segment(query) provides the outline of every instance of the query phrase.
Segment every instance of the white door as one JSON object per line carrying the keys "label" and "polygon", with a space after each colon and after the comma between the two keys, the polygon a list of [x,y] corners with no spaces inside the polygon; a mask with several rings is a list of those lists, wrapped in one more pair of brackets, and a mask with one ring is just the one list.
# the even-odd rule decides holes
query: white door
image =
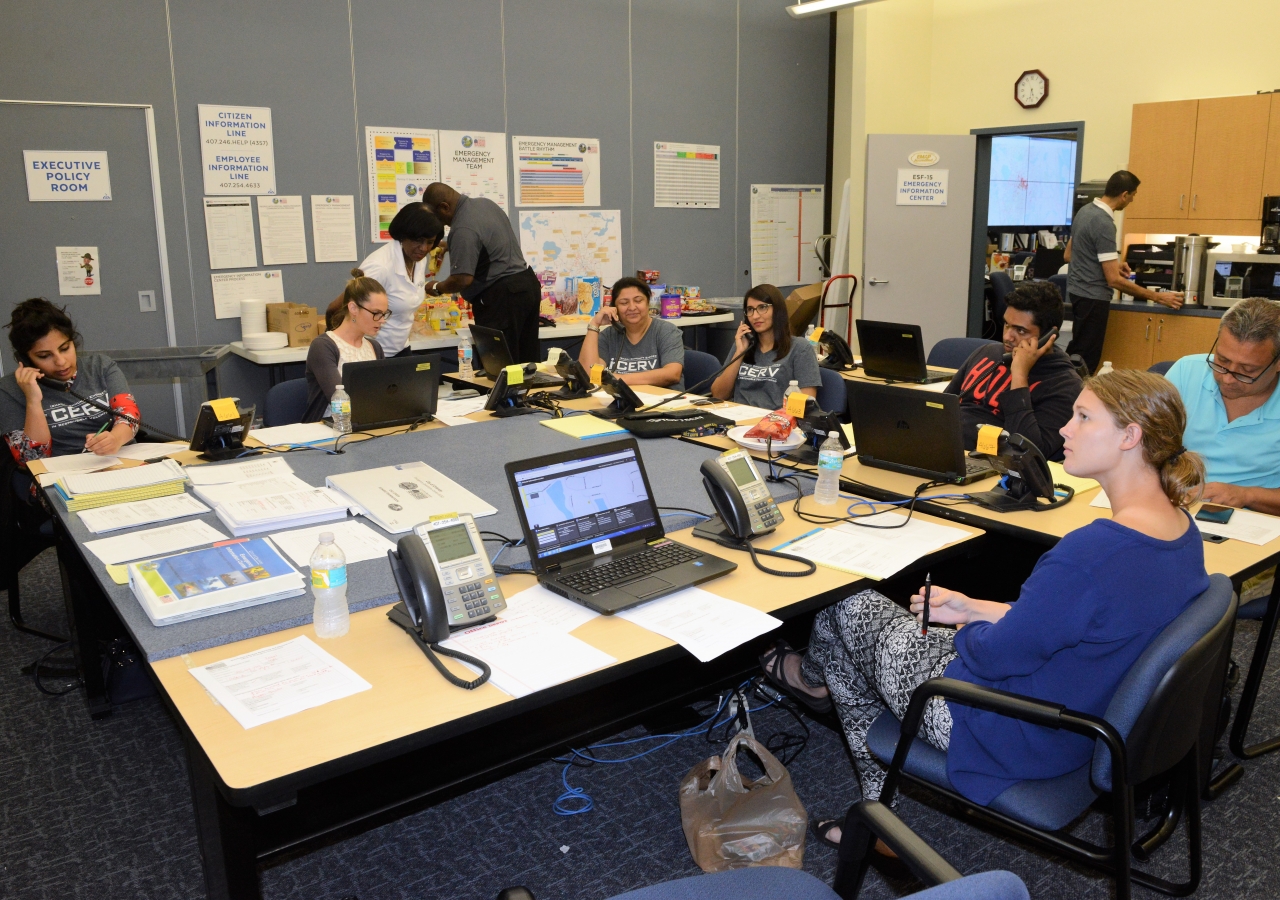
{"label": "white door", "polygon": [[921,325],[926,352],[942,338],[966,336],[972,232],[976,137],[969,135],[868,135],[866,172],[862,317],[866,319]]}

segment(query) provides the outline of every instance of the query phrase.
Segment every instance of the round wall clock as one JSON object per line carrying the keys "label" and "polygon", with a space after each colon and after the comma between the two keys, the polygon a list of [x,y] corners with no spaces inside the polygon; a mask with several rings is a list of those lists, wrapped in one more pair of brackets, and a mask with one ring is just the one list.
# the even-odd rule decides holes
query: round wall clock
{"label": "round wall clock", "polygon": [[1015,99],[1023,108],[1028,109],[1038,108],[1048,96],[1049,90],[1049,80],[1039,69],[1024,71],[1015,82]]}

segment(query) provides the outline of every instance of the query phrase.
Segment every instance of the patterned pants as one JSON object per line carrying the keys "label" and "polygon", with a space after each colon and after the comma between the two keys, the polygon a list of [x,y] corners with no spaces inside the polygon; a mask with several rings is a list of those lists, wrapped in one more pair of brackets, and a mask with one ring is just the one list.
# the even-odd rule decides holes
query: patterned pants
{"label": "patterned pants", "polygon": [[[957,657],[952,628],[932,628],[922,637],[918,622],[905,610],[874,590],[866,590],[822,611],[815,620],[809,646],[800,671],[810,685],[827,685],[855,762],[863,798],[879,799],[887,771],[867,749],[866,734],[878,715],[887,708],[900,719],[904,717],[914,690],[928,679],[942,675],[947,665]],[[919,736],[938,749],[947,750],[953,721],[944,700],[936,697],[927,704]]]}

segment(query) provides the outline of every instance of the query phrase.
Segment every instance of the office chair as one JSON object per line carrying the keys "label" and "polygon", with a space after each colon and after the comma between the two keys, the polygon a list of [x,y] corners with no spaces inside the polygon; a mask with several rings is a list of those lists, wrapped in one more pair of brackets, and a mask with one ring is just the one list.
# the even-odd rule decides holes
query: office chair
{"label": "office chair", "polygon": [[700,393],[710,393],[710,382],[703,383],[717,372],[721,367],[722,363],[712,354],[692,349],[686,347],[683,372],[684,382],[687,387],[691,388],[702,385],[696,389]]}
{"label": "office chair", "polygon": [[1064,274],[1055,274],[1049,276],[1047,280],[1058,288],[1062,296],[1062,299],[1065,305],[1068,299],[1067,286],[1068,275]]}
{"label": "office chair", "polygon": [[[952,800],[977,818],[1030,840],[1115,879],[1117,900],[1131,900],[1133,882],[1176,897],[1193,893],[1200,882],[1202,858],[1200,800],[1206,769],[1202,760],[1212,749],[1204,746],[1205,709],[1215,708],[1222,693],[1228,647],[1233,634],[1237,600],[1227,577],[1212,574],[1209,588],[1160,633],[1129,670],[1102,719],[1055,704],[946,678],[933,678],[915,691],[903,723],[887,711],[878,717],[868,732],[868,748],[890,767],[880,801],[889,804],[903,778]],[[948,780],[945,753],[915,738],[927,701],[934,696],[1042,726],[1069,731],[1096,739],[1094,758],[1074,772],[1051,779],[1023,781],[1008,788],[984,808],[966,799]],[[1131,867],[1131,853],[1142,860],[1173,833],[1183,812],[1188,820],[1189,880],[1176,884]],[[1173,773],[1169,811],[1153,831],[1134,841],[1133,787],[1167,773]],[[1112,819],[1112,846],[1099,847],[1069,834],[1068,826],[1105,794]],[[874,842],[863,832],[847,858],[843,852],[835,883],[838,893],[848,883],[861,884]]]}
{"label": "office chair", "polygon": [[1004,320],[1003,316],[1007,305],[1006,298],[1014,290],[1015,286],[1011,277],[1007,272],[996,270],[989,275],[994,295],[994,304],[993,315],[997,334],[1002,332]]}
{"label": "office chair", "polygon": [[1010,265],[1023,265],[1031,263],[1034,259],[1035,255],[1035,251],[1019,251],[1012,254]]}
{"label": "office chair", "polygon": [[21,612],[20,571],[42,552],[55,544],[52,520],[42,519],[36,509],[27,507],[14,491],[27,489],[28,479],[18,475],[22,472],[7,447],[0,446],[0,568],[8,594],[9,616],[15,628],[22,632],[60,643],[68,639],[36,628],[25,623]]}
{"label": "office chair", "polygon": [[977,349],[991,342],[983,338],[957,337],[959,338],[945,338],[939,341],[930,349],[926,362],[928,366],[958,369],[969,357]]}
{"label": "office chair", "polygon": [[819,368],[822,384],[818,389],[816,399],[820,409],[838,413],[842,421],[847,419],[847,401],[845,381],[839,373],[831,369]]}
{"label": "office chair", "polygon": [[263,419],[265,428],[300,423],[306,411],[308,389],[305,377],[282,382],[270,388],[265,397]]}
{"label": "office chair", "polygon": [[1167,375],[1167,373],[1174,363],[1176,361],[1162,361],[1156,363],[1149,367],[1148,371],[1162,376]]}

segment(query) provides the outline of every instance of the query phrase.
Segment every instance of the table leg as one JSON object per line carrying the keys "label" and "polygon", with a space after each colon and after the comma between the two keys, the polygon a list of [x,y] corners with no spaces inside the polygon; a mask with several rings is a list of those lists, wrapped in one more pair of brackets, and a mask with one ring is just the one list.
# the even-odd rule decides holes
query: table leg
{"label": "table leg", "polygon": [[196,741],[184,735],[196,823],[207,897],[212,900],[260,900],[261,895],[254,844],[253,819],[255,814],[252,809],[235,807],[229,804],[218,789],[212,765]]}
{"label": "table leg", "polygon": [[1280,616],[1280,578],[1276,578],[1260,628],[1228,744],[1232,752],[1238,759],[1251,759],[1280,748],[1280,737],[1245,747],[1245,739],[1259,691]]}
{"label": "table leg", "polygon": [[106,689],[100,646],[104,642],[98,622],[111,606],[90,574],[86,571],[70,537],[60,525],[55,524],[58,537],[57,554],[71,641],[77,667],[85,689],[86,704],[93,719],[103,718],[111,714],[112,708]]}

